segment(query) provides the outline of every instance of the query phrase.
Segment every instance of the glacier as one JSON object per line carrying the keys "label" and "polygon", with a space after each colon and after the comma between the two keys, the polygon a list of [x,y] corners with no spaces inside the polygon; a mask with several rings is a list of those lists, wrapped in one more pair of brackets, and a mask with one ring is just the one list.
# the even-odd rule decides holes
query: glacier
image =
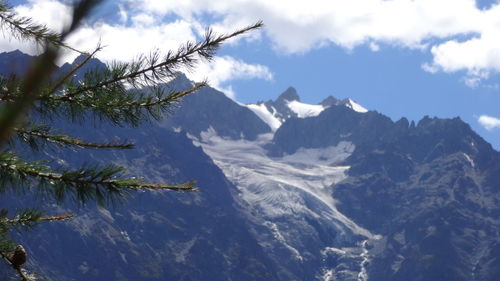
{"label": "glacier", "polygon": [[[333,253],[348,261],[349,269],[337,270],[326,263],[320,266],[321,270],[316,276],[316,280],[334,280],[339,274],[352,276],[349,280],[364,281],[368,280],[365,266],[370,260],[369,252],[366,248],[367,242],[380,240],[381,237],[360,226],[340,212],[332,195],[336,184],[346,179],[349,166],[342,165],[343,161],[353,153],[355,147],[352,143],[344,141],[330,147],[309,149],[301,148],[297,152],[279,157],[272,157],[267,154],[266,146],[272,142],[273,133],[262,134],[254,141],[242,139],[232,139],[221,136],[211,127],[197,137],[189,135],[195,145],[203,149],[236,187],[238,191],[237,197],[241,202],[241,207],[261,218],[260,224],[267,228],[276,241],[289,251],[291,256],[300,264],[307,255],[302,254],[303,248],[293,232],[315,232],[304,226],[309,217],[328,228],[336,230],[336,243],[321,245],[320,253],[327,261],[327,256]],[[331,251],[339,246],[346,250]]]}

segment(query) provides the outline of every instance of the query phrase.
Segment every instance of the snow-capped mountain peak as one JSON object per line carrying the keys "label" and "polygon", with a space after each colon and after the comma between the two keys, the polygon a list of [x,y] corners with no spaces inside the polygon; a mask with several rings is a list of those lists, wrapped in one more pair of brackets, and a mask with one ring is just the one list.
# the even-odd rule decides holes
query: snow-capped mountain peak
{"label": "snow-capped mountain peak", "polygon": [[368,110],[359,104],[353,101],[352,99],[348,98],[346,104],[345,102],[345,106],[346,106],[352,109],[357,112],[364,113],[368,112]]}
{"label": "snow-capped mountain peak", "polygon": [[295,88],[289,87],[275,100],[270,100],[266,102],[259,102],[255,104],[251,104],[245,105],[251,110],[274,131],[275,131],[287,120],[291,118],[305,118],[317,116],[326,109],[332,106],[345,106],[359,113],[365,113],[369,111],[349,98],[341,100],[335,98],[331,96],[328,97],[319,104],[312,104],[302,103],[298,94]]}

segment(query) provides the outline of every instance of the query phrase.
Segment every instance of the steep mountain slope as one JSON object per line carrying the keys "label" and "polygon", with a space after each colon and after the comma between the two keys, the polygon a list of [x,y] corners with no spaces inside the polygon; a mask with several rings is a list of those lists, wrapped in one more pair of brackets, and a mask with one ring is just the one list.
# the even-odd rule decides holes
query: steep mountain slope
{"label": "steep mountain slope", "polygon": [[[192,135],[199,136],[201,132],[205,131],[212,127],[219,133],[224,136],[234,139],[242,139],[255,140],[259,134],[270,132],[270,128],[255,115],[252,111],[245,107],[239,105],[225,96],[224,94],[212,88],[207,87],[202,89],[195,95],[191,95],[184,98],[182,102],[182,106],[163,123],[163,126],[167,128],[174,128],[178,131],[183,131]],[[172,88],[181,89],[188,88],[192,83],[185,75],[179,74],[176,79],[169,83],[168,87]]]}
{"label": "steep mountain slope", "polygon": [[[26,157],[45,158],[63,165],[78,167],[83,164],[112,163],[129,167],[128,172],[132,175],[140,175],[153,182],[168,182],[177,183],[192,180],[197,180],[200,191],[188,193],[162,192],[149,192],[139,193],[123,204],[109,210],[91,206],[83,208],[71,201],[60,207],[38,196],[3,193],[0,199],[1,208],[16,209],[37,204],[52,214],[77,210],[78,216],[68,221],[40,225],[34,232],[20,233],[18,237],[29,253],[28,268],[54,280],[267,280],[277,280],[275,261],[270,260],[250,232],[247,225],[251,223],[235,209],[235,202],[231,194],[234,187],[206,154],[199,148],[195,147],[185,135],[167,130],[155,124],[144,124],[139,128],[129,129],[117,128],[101,124],[94,126],[93,121],[79,125],[69,124],[63,120],[53,120],[55,127],[88,140],[129,140],[138,146],[132,150],[84,150],[46,149],[42,154],[34,155],[27,149]],[[1,274],[7,281],[9,275],[15,273],[2,262]]]}
{"label": "steep mountain slope", "polygon": [[[131,151],[94,151],[74,153],[66,151],[51,151],[48,159],[68,159],[67,165],[74,166],[84,163],[114,163],[130,167],[129,172],[134,175],[142,175],[151,181],[178,183],[189,180],[197,180],[201,191],[186,194],[171,192],[144,192],[110,210],[93,207],[79,209],[77,218],[66,222],[40,225],[33,234],[25,233],[19,237],[30,254],[30,267],[55,280],[266,280],[275,280],[273,265],[248,231],[245,220],[235,209],[230,192],[234,187],[227,181],[222,173],[200,149],[193,146],[185,136],[165,130],[156,126],[147,126],[138,130],[119,130],[103,127],[85,134],[85,138],[97,137],[101,139],[111,136],[120,139],[127,138],[138,144],[138,148]],[[20,200],[15,196],[2,196],[0,204],[4,207],[30,206],[31,200],[27,198]],[[66,212],[76,209],[72,204],[51,208],[49,202],[41,204],[55,212]]]}

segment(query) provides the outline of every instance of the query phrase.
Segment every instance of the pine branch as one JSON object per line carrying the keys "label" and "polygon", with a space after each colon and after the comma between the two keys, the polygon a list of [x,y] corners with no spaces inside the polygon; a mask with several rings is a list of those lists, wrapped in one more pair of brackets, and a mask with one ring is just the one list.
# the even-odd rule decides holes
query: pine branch
{"label": "pine branch", "polygon": [[46,94],[44,95],[48,96],[52,95],[55,92],[67,81],[82,67],[92,58],[94,57],[96,53],[102,49],[100,45],[92,52],[93,53],[88,54],[84,60],[74,67],[55,84],[50,91]]}
{"label": "pine branch", "polygon": [[[137,82],[137,78],[142,77],[144,81],[157,81],[167,77],[173,76],[178,69],[179,65],[186,67],[192,67],[195,61],[197,55],[208,60],[212,59],[216,51],[220,46],[222,42],[229,39],[247,32],[251,30],[259,28],[263,26],[262,21],[227,35],[215,36],[211,30],[208,30],[203,41],[195,43],[189,42],[182,46],[175,54],[170,51],[160,63],[158,53],[153,53],[147,61],[142,56],[138,61],[128,64],[117,65],[113,67],[121,70],[114,73],[123,73],[120,75],[116,75],[108,80],[89,85],[84,84],[74,91],[70,91],[60,98],[64,100],[69,100],[74,97],[86,92],[98,89],[123,81],[127,81],[133,85]],[[146,67],[144,61],[151,66]]]}
{"label": "pine branch", "polygon": [[[33,281],[33,279],[32,279],[26,275],[22,268],[15,268],[16,271],[21,279],[21,281]],[[12,261],[9,257],[9,254],[0,251],[0,255],[8,264],[14,268]]]}
{"label": "pine branch", "polygon": [[3,219],[2,223],[9,225],[13,227],[32,227],[39,222],[46,221],[59,221],[66,220],[72,218],[76,216],[75,214],[68,214],[53,216],[44,217],[44,212],[37,211],[34,209],[27,209],[19,212],[14,218],[8,219]]}
{"label": "pine branch", "polygon": [[[99,118],[100,121],[108,121],[114,124],[119,125],[128,124],[134,126],[138,126],[143,121],[152,119],[160,120],[162,116],[170,111],[180,98],[184,97],[206,86],[207,82],[201,82],[189,89],[182,91],[166,91],[165,86],[161,85],[153,86],[136,90],[127,90],[121,82],[108,87],[96,89],[83,95],[67,100],[62,100],[57,96],[44,96],[36,106],[37,110],[41,113],[44,118],[53,118],[56,116],[63,116],[71,120],[75,121],[88,115]],[[83,81],[99,79],[89,72]],[[66,87],[70,88],[74,87],[69,81]]]}
{"label": "pine branch", "polygon": [[2,218],[2,223],[6,225],[10,228],[15,227],[13,228],[24,227],[32,227],[42,218],[43,214],[43,212],[35,210],[36,209],[27,209],[19,211],[14,218]]}
{"label": "pine branch", "polygon": [[38,125],[40,126],[27,126],[28,129],[16,128],[15,130],[18,134],[18,136],[32,147],[36,149],[40,147],[35,138],[58,144],[76,146],[85,148],[108,149],[132,149],[135,145],[126,143],[118,144],[113,142],[105,143],[101,143],[85,142],[79,139],[70,137],[70,136],[62,134],[55,134],[51,132],[49,126]]}
{"label": "pine branch", "polygon": [[[37,99],[40,94],[43,83],[48,79],[54,70],[55,62],[60,53],[61,44],[46,44],[44,53],[36,59],[29,69],[21,87],[21,95],[13,103],[6,105],[0,113],[0,148],[9,140],[16,123],[33,104]],[[62,42],[65,36],[69,35],[93,6],[99,2],[95,0],[81,0],[73,10],[74,14],[70,27],[61,35],[60,40]],[[24,31],[28,30],[31,23],[28,18],[28,21],[23,23],[28,26],[16,25],[12,25],[21,35],[25,26]],[[8,7],[4,3],[0,8],[0,14],[4,16],[4,21],[9,19]],[[39,26],[34,25],[32,27],[34,32],[40,32],[41,37],[44,34],[45,30]],[[10,14],[12,20],[16,17],[11,13]]]}
{"label": "pine branch", "polygon": [[72,218],[76,216],[75,214],[64,214],[62,215],[52,216],[46,217],[42,217],[38,220],[41,221],[58,221],[67,220]]}
{"label": "pine branch", "polygon": [[188,95],[193,93],[206,86],[207,86],[207,82],[202,82],[197,84],[193,87],[187,90],[181,91],[174,91],[167,94],[165,98],[158,98],[165,95],[161,87],[155,89],[158,97],[157,100],[152,100],[154,99],[148,97],[146,100],[140,101],[136,101],[125,105],[127,106],[142,107],[147,108],[164,104],[168,105],[173,103],[177,101],[181,98]]}
{"label": "pine branch", "polygon": [[21,87],[21,81],[18,77],[14,75],[9,75],[11,76],[3,77],[5,76],[0,76],[0,101],[7,102],[14,102],[19,96],[19,90]]}
{"label": "pine branch", "polygon": [[14,218],[7,218],[8,213],[7,209],[0,209],[0,257],[4,259],[11,267],[15,269],[21,280],[28,280],[33,281],[39,278],[34,274],[29,273],[18,264],[14,265],[13,256],[16,250],[16,245],[9,236],[8,232],[13,229],[24,227],[32,227],[40,222],[47,221],[58,221],[70,219],[76,215],[72,214],[66,214],[54,216],[43,216],[43,212],[38,211],[34,209],[27,209],[19,211]]}
{"label": "pine branch", "polygon": [[61,35],[51,30],[44,25],[35,23],[31,18],[23,17],[18,16],[15,12],[13,12],[11,7],[4,3],[0,3],[0,24],[4,27],[8,27],[13,37],[17,39],[29,41],[33,41],[39,45],[44,45],[48,43],[52,44],[52,45],[65,48],[81,54],[87,54],[87,53],[76,49],[64,43],[61,38]]}
{"label": "pine branch", "polygon": [[145,190],[143,189],[156,190],[191,191],[196,190],[193,182],[176,185],[171,185],[153,184],[145,183],[136,178],[123,178],[122,172],[123,168],[109,165],[101,168],[97,167],[91,168],[82,168],[75,170],[68,170],[56,171],[45,165],[40,164],[40,162],[27,162],[17,157],[12,153],[4,153],[0,155],[0,186],[4,187],[8,185],[22,187],[22,185],[29,186],[38,185],[38,190],[49,192],[57,201],[62,202],[69,192],[79,202],[84,203],[90,201],[96,201],[101,205],[106,205],[107,202],[112,202],[116,199],[120,199],[128,190]]}

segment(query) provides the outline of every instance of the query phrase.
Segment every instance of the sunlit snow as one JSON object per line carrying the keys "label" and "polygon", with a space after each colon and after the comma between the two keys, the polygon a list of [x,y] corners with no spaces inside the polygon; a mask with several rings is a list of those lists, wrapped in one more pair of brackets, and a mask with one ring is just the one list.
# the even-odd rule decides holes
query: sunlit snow
{"label": "sunlit snow", "polygon": [[273,115],[273,113],[269,112],[265,105],[266,104],[260,103],[262,104],[253,104],[245,105],[251,110],[263,121],[273,130],[271,131],[276,131],[281,125],[282,124],[280,120]]}
{"label": "sunlit snow", "polygon": [[348,104],[347,102],[346,106],[352,109],[357,112],[364,113],[368,112],[368,110],[362,106],[355,102],[351,99],[348,99]]}
{"label": "sunlit snow", "polygon": [[[272,138],[272,134],[261,135],[259,139],[255,141],[225,139],[218,136],[212,128],[207,131],[201,133],[201,140],[194,139],[193,141],[196,145],[200,145],[203,149],[223,171],[226,176],[238,187],[244,200],[253,206],[258,206],[269,218],[296,213],[303,213],[317,217],[328,217],[342,229],[370,238],[373,236],[369,231],[359,226],[336,209],[332,186],[346,178],[345,171],[350,167],[336,165],[341,161],[347,158],[354,150],[354,145],[348,142],[341,142],[337,146],[317,149],[302,149],[293,154],[278,158],[272,158],[267,155],[263,146],[269,143]],[[302,202],[301,193],[308,194],[324,207],[314,210],[310,209]]]}
{"label": "sunlit snow", "polygon": [[296,113],[299,118],[304,118],[317,116],[326,108],[321,105],[314,105],[302,103],[298,101],[294,100],[295,101],[288,101],[287,106],[295,113]]}
{"label": "sunlit snow", "polygon": [[343,248],[326,247],[321,254],[325,257],[332,254],[348,260],[355,267],[345,268],[332,268],[328,265],[322,268],[316,277],[325,280],[334,280],[343,274],[349,274],[353,280],[362,281],[368,280],[367,267],[371,259],[367,246],[369,242],[380,240],[381,236],[372,234],[338,211],[333,196],[334,185],[347,178],[346,171],[350,168],[340,164],[354,152],[355,146],[349,142],[341,142],[334,146],[322,148],[301,148],[294,153],[280,157],[268,157],[265,147],[272,142],[273,133],[261,135],[254,141],[228,139],[218,136],[216,131],[211,127],[206,131],[201,133],[199,139],[190,135],[194,144],[201,147],[213,160],[216,165],[220,167],[228,179],[238,188],[240,199],[250,208],[253,214],[256,210],[264,220],[263,225],[269,229],[275,240],[289,250],[291,255],[300,262],[305,260],[303,253],[297,247],[289,233],[279,229],[285,225],[278,223],[289,216],[314,218],[321,222],[333,225],[338,232],[338,237],[350,237],[354,234],[365,238],[357,243]]}

